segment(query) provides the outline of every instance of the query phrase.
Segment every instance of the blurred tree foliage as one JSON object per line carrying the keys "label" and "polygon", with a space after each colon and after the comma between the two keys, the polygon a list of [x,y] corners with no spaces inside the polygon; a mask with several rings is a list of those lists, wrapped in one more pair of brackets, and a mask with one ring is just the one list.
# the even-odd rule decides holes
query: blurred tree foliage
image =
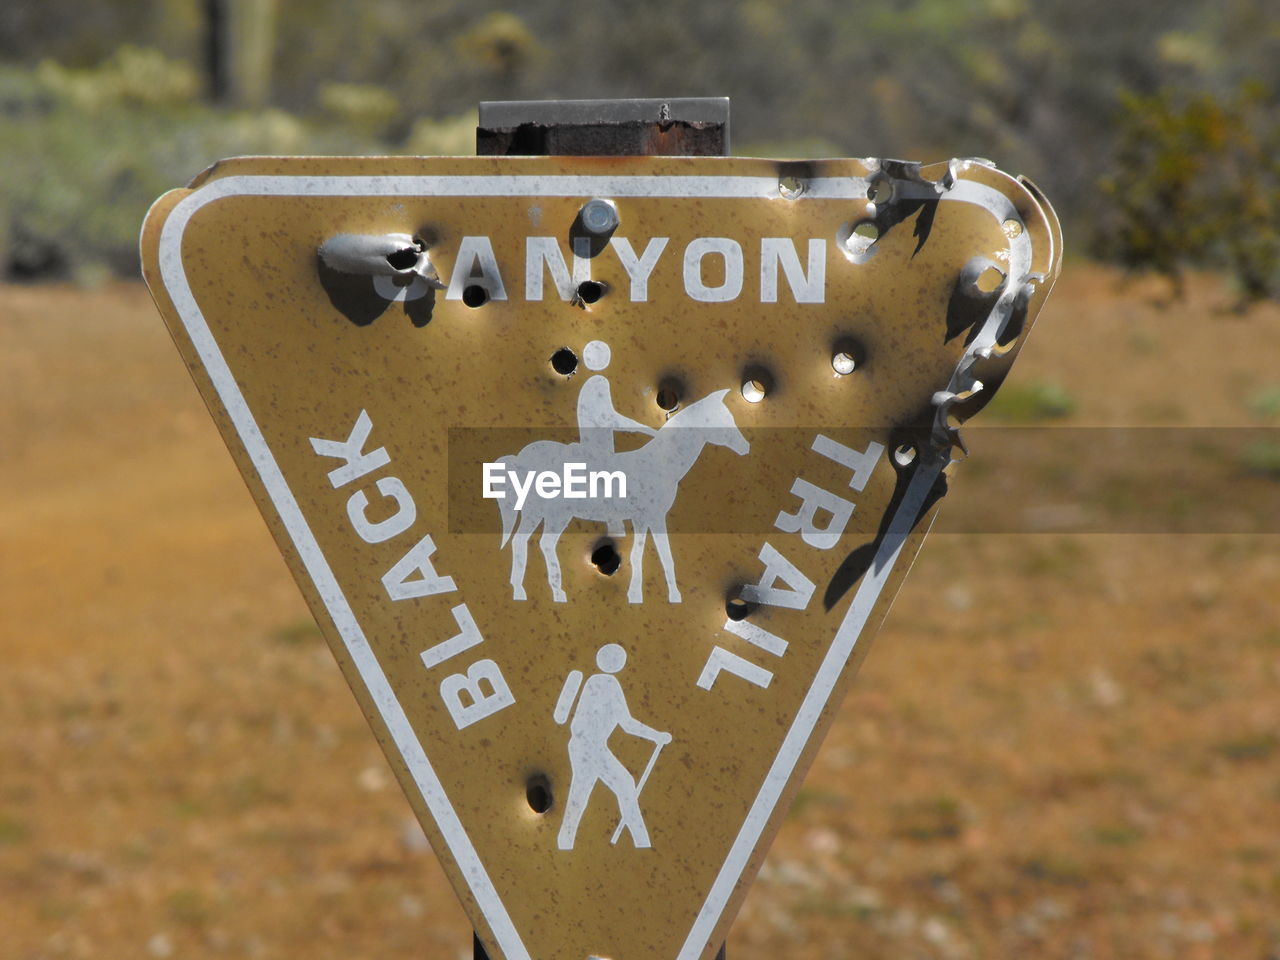
{"label": "blurred tree foliage", "polygon": [[[95,115],[38,66],[46,61],[101,74],[143,67],[119,62],[122,45],[161,52],[174,69],[205,70],[204,0],[6,0],[0,7],[0,60],[9,64],[4,83],[28,92],[0,103],[0,149],[5,151],[0,203],[8,201],[12,252],[45,244],[55,213],[23,195],[78,192],[81,207],[112,207],[120,235],[132,232],[147,200],[222,155],[273,147],[325,152],[472,152],[463,116],[481,99],[725,95],[733,98],[736,154],[900,156],[929,160],[978,155],[1037,180],[1064,216],[1072,247],[1175,274],[1185,264],[1224,265],[1241,272],[1242,291],[1251,296],[1276,293],[1274,279],[1261,279],[1268,250],[1243,235],[1273,229],[1275,204],[1254,195],[1276,179],[1251,165],[1268,165],[1276,140],[1273,105],[1280,94],[1280,20],[1267,0],[866,0],[744,0],[730,4],[696,0],[601,0],[573,5],[529,0],[517,7],[500,0],[308,0],[307,4],[272,0],[275,40],[267,110],[212,109],[195,98],[152,106],[121,92]],[[1171,201],[1168,175],[1175,153],[1237,199],[1215,206],[1181,193]],[[1212,109],[1222,110],[1222,141],[1191,133]],[[1178,172],[1191,194],[1209,184]],[[21,175],[60,184],[22,186]]]}
{"label": "blurred tree foliage", "polygon": [[1152,96],[1127,95],[1123,98],[1115,171],[1103,177],[1100,186],[1113,203],[1107,217],[1114,226],[1100,241],[1100,250],[1130,267],[1155,269],[1171,279],[1180,293],[1182,271],[1192,263],[1228,268],[1240,287],[1241,303],[1280,295],[1280,125],[1276,123],[1277,104],[1258,84],[1248,83],[1231,99],[1164,91]]}
{"label": "blurred tree foliage", "polygon": [[[300,117],[280,109],[238,110],[212,107],[200,100],[201,80],[188,62],[170,59],[155,51],[124,45],[95,67],[72,69],[46,59],[32,69],[0,65],[0,258],[10,276],[97,279],[106,269],[126,276],[138,276],[137,245],[141,220],[151,202],[167,190],[183,184],[218,158],[249,154],[372,154],[396,150],[379,136],[400,109],[395,97],[382,87],[337,83],[321,84],[315,109]],[[402,149],[416,153],[467,153],[474,143],[475,115],[473,111],[456,118],[419,120],[409,128]]]}

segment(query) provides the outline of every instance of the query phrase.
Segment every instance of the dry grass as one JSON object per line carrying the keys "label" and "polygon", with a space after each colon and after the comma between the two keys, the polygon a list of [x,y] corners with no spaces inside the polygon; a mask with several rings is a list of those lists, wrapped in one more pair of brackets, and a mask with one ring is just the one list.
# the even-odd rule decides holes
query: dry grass
{"label": "dry grass", "polygon": [[[141,288],[119,285],[95,292],[46,287],[0,289],[0,955],[7,958],[447,958],[469,955],[469,929],[214,431]],[[1280,575],[1276,536],[961,535],[942,532],[930,538],[734,929],[729,956],[753,958],[1266,958],[1280,949],[1280,632],[1275,587]],[[1261,307],[1242,317],[1216,312],[1229,301],[1207,277],[1193,282],[1189,302],[1156,305],[1142,285],[1118,291],[1113,274],[1083,266],[1067,272],[1010,383],[1059,383],[1073,405],[1058,421],[1076,425],[1257,423],[1258,397],[1280,386],[1280,309]],[[958,511],[981,510],[995,479],[961,469],[954,495]]]}

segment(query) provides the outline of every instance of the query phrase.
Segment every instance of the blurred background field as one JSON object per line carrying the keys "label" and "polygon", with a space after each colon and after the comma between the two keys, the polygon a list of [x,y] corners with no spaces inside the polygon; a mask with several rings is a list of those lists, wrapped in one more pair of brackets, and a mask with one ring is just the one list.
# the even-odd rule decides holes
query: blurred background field
{"label": "blurred background field", "polygon": [[1177,277],[1188,265],[1224,269],[1240,303],[1280,292],[1280,18],[1265,0],[864,0],[748,0],[739,4],[683,0],[508,5],[492,0],[311,0],[6,0],[0,14],[0,263],[10,275],[99,279],[108,272],[135,277],[137,227],[149,201],[219,158],[246,153],[471,154],[476,103],[483,99],[715,95],[732,97],[735,153],[770,156],[898,156],[924,160],[981,155],[1037,181],[1063,214],[1071,252]]}
{"label": "blurred background field", "polygon": [[[110,281],[92,292],[66,285],[0,286],[0,465],[0,958],[371,960],[469,957],[469,928],[141,285]],[[1047,532],[973,533],[980,516],[1022,508],[1036,494],[1036,463],[994,467],[982,427],[972,430],[973,450],[731,934],[733,960],[864,958],[1272,959],[1280,955],[1280,535],[1270,534],[1064,534],[1050,517]],[[1139,283],[1118,294],[1115,270],[1081,264],[1065,272],[1009,382],[1010,407],[982,417],[1050,433],[1158,422],[1209,433],[1275,421],[1280,305],[1261,304],[1238,316],[1216,276],[1193,274],[1180,304],[1153,303],[1160,284]],[[1192,459],[1187,474],[1228,501],[1249,477],[1248,464]],[[1280,482],[1273,478],[1269,528],[1280,524]]]}
{"label": "blurred background field", "polygon": [[[469,929],[136,276],[137,230],[149,201],[223,156],[248,153],[470,154],[480,98],[731,95],[735,153],[774,156],[985,156],[1040,183],[1064,218],[1071,262],[985,425],[1064,431],[1058,450],[1125,427],[1181,432],[1175,495],[1134,514],[1164,472],[1158,457],[1137,478],[1104,474],[1105,448],[1072,474],[1041,452],[1035,473],[975,425],[972,451],[728,943],[732,960],[888,958],[1280,958],[1280,442],[1280,232],[1280,23],[1267,3],[976,0],[596,3],[587,5],[229,0],[8,0],[0,9],[0,266],[0,473],[0,958],[458,958],[469,954]],[[993,505],[1030,503],[1036,511],[982,533]],[[1225,457],[1194,437],[1240,437]],[[1067,529],[1189,531],[1181,533],[1064,533]]]}

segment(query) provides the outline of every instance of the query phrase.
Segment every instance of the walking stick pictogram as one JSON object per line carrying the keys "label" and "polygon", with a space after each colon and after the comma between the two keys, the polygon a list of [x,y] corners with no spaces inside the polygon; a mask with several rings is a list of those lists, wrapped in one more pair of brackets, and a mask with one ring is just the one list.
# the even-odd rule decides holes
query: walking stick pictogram
{"label": "walking stick pictogram", "polygon": [[[635,794],[637,801],[665,743],[661,741],[655,741],[655,748],[649,760],[636,785]],[[626,820],[620,820],[610,840],[611,845],[616,845],[622,833]]]}

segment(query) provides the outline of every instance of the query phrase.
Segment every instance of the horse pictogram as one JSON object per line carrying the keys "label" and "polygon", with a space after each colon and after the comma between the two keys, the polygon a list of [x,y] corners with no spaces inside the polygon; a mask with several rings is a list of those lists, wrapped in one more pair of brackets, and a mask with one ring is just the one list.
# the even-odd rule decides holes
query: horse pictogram
{"label": "horse pictogram", "polygon": [[[663,565],[670,603],[681,602],[666,524],[667,515],[674,503],[680,483],[708,445],[722,446],[744,456],[750,447],[725,402],[729,390],[716,390],[672,415],[656,430],[618,414],[613,408],[608,381],[599,372],[584,383],[577,407],[581,439],[573,444],[547,440],[530,443],[519,452],[496,461],[512,474],[525,475],[547,471],[562,473],[566,464],[584,464],[589,472],[620,472],[625,479],[626,497],[599,495],[577,498],[530,496],[518,510],[511,498],[497,498],[502,520],[502,547],[511,542],[513,599],[526,600],[524,582],[529,538],[541,526],[540,545],[554,602],[566,602],[556,547],[563,531],[574,518],[607,523],[610,535],[621,536],[629,520],[633,537],[628,601],[643,602],[643,555],[650,534]],[[650,434],[653,438],[635,450],[614,453],[613,432],[620,430]],[[595,340],[583,352],[590,369],[602,370],[610,360],[608,346]]]}

